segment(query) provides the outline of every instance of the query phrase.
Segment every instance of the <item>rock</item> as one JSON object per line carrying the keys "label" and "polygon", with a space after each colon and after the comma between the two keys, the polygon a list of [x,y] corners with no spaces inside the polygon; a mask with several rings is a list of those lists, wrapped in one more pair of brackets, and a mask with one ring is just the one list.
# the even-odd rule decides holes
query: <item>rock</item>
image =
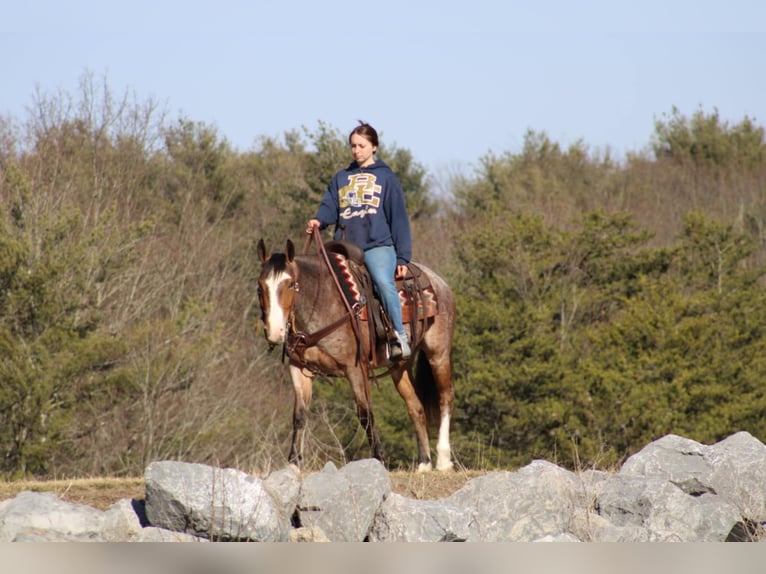
{"label": "rock", "polygon": [[288,518],[284,516],[282,507],[273,500],[260,479],[234,469],[221,469],[199,464],[167,461],[151,463],[145,472],[146,490],[146,511],[149,522],[153,525],[177,532],[182,532],[215,540],[287,541],[290,524]]}
{"label": "rock", "polygon": [[127,499],[123,499],[112,505],[104,514],[102,531],[101,535],[104,540],[111,542],[123,542],[135,540],[141,533],[144,528],[140,517],[144,510],[142,505],[133,500]]}
{"label": "rock", "polygon": [[471,515],[471,530],[470,541],[492,542],[511,541],[532,541],[548,535],[555,536],[569,532],[576,501],[581,498],[582,483],[573,473],[545,461],[535,461],[516,472],[498,471],[472,480],[461,489],[446,499],[449,503],[467,510]]}
{"label": "rock", "polygon": [[589,470],[576,474],[545,461],[536,461],[516,471],[496,471],[471,480],[453,495],[436,500],[414,500],[392,492],[388,471],[374,459],[351,462],[339,469],[332,464],[303,478],[289,467],[272,473],[263,480],[234,469],[222,469],[198,464],[158,461],[146,468],[146,502],[123,499],[105,511],[60,500],[52,493],[22,492],[14,498],[0,502],[0,541],[35,542],[184,542],[214,540],[318,542],[465,542],[523,541],[538,542],[766,541],[766,446],[744,431],[709,446],[675,435],[664,436],[630,457],[616,473]]}
{"label": "rock", "polygon": [[470,529],[471,519],[471,511],[444,500],[413,500],[392,492],[385,498],[375,519],[369,538],[370,542],[418,542],[467,541],[471,535]]}
{"label": "rock", "polygon": [[206,538],[196,536],[181,532],[177,532],[161,528],[149,526],[141,529],[135,537],[130,540],[132,542],[209,542]]}
{"label": "rock", "polygon": [[301,483],[300,476],[291,465],[285,468],[271,473],[263,482],[263,486],[281,508],[284,517],[288,520],[293,516],[297,505],[301,487]]}
{"label": "rock", "polygon": [[322,530],[322,529],[316,526],[311,527],[301,527],[293,529],[290,533],[289,538],[289,542],[330,542],[330,540]]}
{"label": "rock", "polygon": [[747,432],[739,432],[709,447],[675,435],[668,435],[652,443],[628,459],[619,471],[621,475],[662,478],[675,484],[685,492],[696,497],[704,493],[717,494],[738,508],[742,516],[759,523],[766,522],[766,446]]}
{"label": "rock", "polygon": [[698,496],[689,495],[673,482],[660,478],[649,478],[619,474],[608,480],[597,496],[596,507],[598,513],[616,527],[638,527],[646,530],[649,541],[691,542],[724,541],[731,530],[740,519],[740,515],[736,508],[717,495],[704,493]]}
{"label": "rock", "polygon": [[670,481],[689,495],[698,495],[704,493],[715,493],[712,484],[713,467],[706,457],[707,447],[692,440],[674,435],[669,435],[657,440],[626,460],[619,472],[620,475],[659,478]]}
{"label": "rock", "polygon": [[738,508],[743,517],[761,525],[766,522],[766,446],[747,432],[739,432],[707,448],[707,458],[713,468],[711,483],[716,492]]}
{"label": "rock", "polygon": [[320,472],[311,474],[304,479],[297,507],[297,517],[300,527],[319,527],[332,542],[357,542],[365,540],[371,528],[374,517],[385,496],[391,492],[391,485],[387,470],[379,461],[372,459],[350,462],[339,471],[332,463],[328,463]]}
{"label": "rock", "polygon": [[80,541],[99,540],[104,522],[103,512],[87,506],[62,501],[53,493],[41,493],[25,491],[20,493],[13,499],[0,502],[0,543],[24,539],[29,540],[44,537],[46,541],[63,540],[76,540]]}

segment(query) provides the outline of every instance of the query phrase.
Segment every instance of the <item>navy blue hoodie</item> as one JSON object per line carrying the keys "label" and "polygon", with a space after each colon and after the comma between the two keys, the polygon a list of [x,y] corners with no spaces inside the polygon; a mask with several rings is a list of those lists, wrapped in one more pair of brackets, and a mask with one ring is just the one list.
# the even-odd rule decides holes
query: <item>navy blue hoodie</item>
{"label": "navy blue hoodie", "polygon": [[381,246],[395,246],[398,265],[410,262],[412,251],[411,236],[408,216],[403,192],[397,177],[385,162],[376,159],[374,163],[361,169],[355,161],[334,175],[315,216],[322,230],[330,225],[336,225],[335,238],[340,239],[344,234],[344,230],[340,228],[345,225],[345,238],[357,244],[365,250]]}

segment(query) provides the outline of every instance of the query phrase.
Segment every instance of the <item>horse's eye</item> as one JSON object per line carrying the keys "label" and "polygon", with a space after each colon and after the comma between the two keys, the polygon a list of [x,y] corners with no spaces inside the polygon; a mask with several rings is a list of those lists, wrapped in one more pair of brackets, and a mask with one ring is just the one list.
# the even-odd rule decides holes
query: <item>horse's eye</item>
{"label": "horse's eye", "polygon": [[293,281],[289,283],[288,288],[290,289],[294,289],[295,287],[295,282]]}

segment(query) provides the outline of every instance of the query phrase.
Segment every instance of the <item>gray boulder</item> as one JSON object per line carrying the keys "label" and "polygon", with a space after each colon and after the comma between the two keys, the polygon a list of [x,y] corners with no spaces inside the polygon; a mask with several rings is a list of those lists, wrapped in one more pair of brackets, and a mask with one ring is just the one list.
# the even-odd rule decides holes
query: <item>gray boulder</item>
{"label": "gray boulder", "polygon": [[136,540],[145,527],[142,524],[140,514],[143,510],[138,510],[136,502],[129,499],[123,499],[113,504],[103,515],[103,524],[101,536],[104,540],[111,542],[124,542]]}
{"label": "gray boulder", "polygon": [[469,541],[492,542],[511,541],[515,542],[532,541],[548,536],[570,533],[576,502],[582,498],[582,483],[574,474],[551,463],[537,460],[515,472],[499,471],[472,480],[444,501],[457,507],[465,509],[471,516]]}
{"label": "gray boulder", "polygon": [[695,496],[705,493],[716,494],[713,485],[713,467],[707,455],[709,447],[686,438],[671,434],[657,440],[645,447],[640,451],[627,459],[618,473],[621,476],[628,476],[663,479],[671,482],[687,494]]}
{"label": "gray boulder", "polygon": [[766,523],[766,446],[748,432],[739,432],[707,448],[707,458],[713,468],[711,483],[716,492],[738,508],[745,520],[760,524]]}
{"label": "gray boulder", "polygon": [[331,463],[327,463],[322,471],[308,475],[303,481],[296,512],[297,519],[300,527],[312,529],[319,528],[329,540],[335,542],[358,542],[366,539],[380,504],[391,491],[391,483],[387,470],[379,461],[372,459],[350,462],[339,470]]}
{"label": "gray boulder", "polygon": [[273,499],[264,486],[262,480],[235,469],[220,469],[200,464],[165,461],[151,463],[145,472],[146,492],[146,514],[150,524],[176,532],[181,532],[216,540],[286,541],[290,527],[289,518],[284,515],[282,506]]}
{"label": "gray boulder", "polygon": [[46,492],[41,493],[24,491],[12,499],[0,502],[0,542],[23,541],[100,541],[104,520],[104,512],[94,508],[61,500],[54,493]]}
{"label": "gray boulder", "polygon": [[383,500],[374,522],[369,538],[370,542],[422,542],[467,541],[470,537],[471,514],[469,510],[455,505],[446,500],[416,500],[392,493]]}
{"label": "gray boulder", "polygon": [[283,515],[289,519],[293,516],[298,502],[301,486],[301,481],[299,473],[295,470],[293,466],[288,466],[283,469],[273,472],[266,477],[263,481],[263,486],[281,508]]}
{"label": "gray boulder", "polygon": [[469,481],[453,495],[435,500],[415,500],[393,493],[388,473],[381,463],[371,459],[352,462],[339,469],[332,464],[303,478],[289,467],[273,473],[262,480],[239,471],[179,462],[155,462],[145,469],[146,501],[120,500],[106,511],[60,500],[55,494],[24,492],[0,503],[0,541],[51,542],[111,541],[116,542],[173,542],[216,540],[316,542],[332,541],[411,542],[463,541],[474,542],[517,541],[544,542],[644,542],[667,541],[701,542],[766,540],[766,446],[747,433],[737,433],[709,447],[673,434],[662,437],[628,459],[617,473],[588,470],[576,474],[539,459],[515,472],[497,471]]}
{"label": "gray boulder", "polygon": [[[705,493],[697,496],[689,495],[673,482],[660,478],[650,478],[617,474],[606,482],[597,497],[596,508],[599,515],[607,519],[611,525],[618,527],[630,527],[628,536],[633,541],[641,540],[669,542],[691,542],[724,541],[740,519],[739,510],[717,495]],[[615,531],[608,528],[603,532],[596,530],[594,539],[598,541],[614,540]]]}
{"label": "gray boulder", "polygon": [[738,432],[719,442],[709,446],[675,435],[667,435],[648,445],[625,462],[618,474],[624,476],[665,479],[669,481],[691,496],[716,495],[738,510],[740,517],[736,526],[741,530],[758,530],[766,520],[766,446],[747,432]]}

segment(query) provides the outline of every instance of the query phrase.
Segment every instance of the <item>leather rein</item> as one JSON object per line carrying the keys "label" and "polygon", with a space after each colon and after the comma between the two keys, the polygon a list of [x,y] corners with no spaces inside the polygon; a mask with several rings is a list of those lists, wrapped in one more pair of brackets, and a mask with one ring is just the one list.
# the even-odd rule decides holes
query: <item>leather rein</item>
{"label": "leather rein", "polygon": [[312,233],[308,235],[304,244],[302,254],[308,254],[312,238],[315,243],[320,261],[324,263],[333,279],[335,285],[348,312],[338,319],[315,332],[309,334],[295,330],[293,321],[294,301],[290,310],[290,317],[288,335],[283,351],[283,359],[288,353],[292,359],[295,355],[303,368],[307,366],[304,357],[305,350],[316,345],[319,341],[345,324],[350,321],[357,344],[356,363],[360,363],[362,355],[361,334],[358,320],[361,306],[356,305],[352,307],[345,295],[339,280],[332,267],[318,228],[314,227]]}

